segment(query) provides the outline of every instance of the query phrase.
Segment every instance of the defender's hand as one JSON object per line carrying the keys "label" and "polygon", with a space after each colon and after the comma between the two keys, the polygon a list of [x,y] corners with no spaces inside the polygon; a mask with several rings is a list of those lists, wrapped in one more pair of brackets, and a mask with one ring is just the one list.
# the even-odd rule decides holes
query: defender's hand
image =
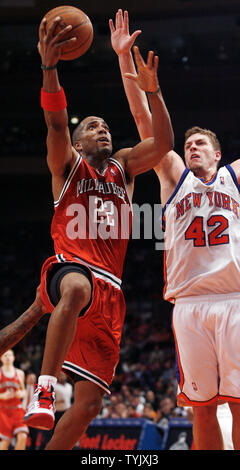
{"label": "defender's hand", "polygon": [[115,17],[115,27],[112,19],[109,20],[109,24],[111,35],[111,43],[113,48],[117,55],[124,53],[128,53],[131,49],[137,37],[141,32],[141,30],[136,30],[131,36],[129,33],[129,25],[128,12],[124,10],[124,16],[121,9],[119,9]]}
{"label": "defender's hand", "polygon": [[125,77],[136,81],[139,87],[146,92],[150,92],[153,93],[157,91],[159,87],[158,79],[157,75],[158,61],[158,56],[154,55],[153,51],[149,51],[147,60],[146,64],[141,55],[137,46],[134,46],[134,53],[137,69],[137,75],[126,73]]}

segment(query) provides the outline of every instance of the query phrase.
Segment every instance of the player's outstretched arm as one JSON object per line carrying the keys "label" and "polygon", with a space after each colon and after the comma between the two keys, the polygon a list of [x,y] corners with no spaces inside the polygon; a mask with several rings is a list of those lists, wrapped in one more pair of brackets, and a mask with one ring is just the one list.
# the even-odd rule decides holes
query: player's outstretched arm
{"label": "player's outstretched arm", "polygon": [[[111,40],[112,46],[118,57],[121,74],[125,92],[127,97],[131,112],[135,121],[141,141],[153,135],[152,122],[152,118],[146,93],[140,88],[135,81],[131,80],[124,75],[127,73],[136,74],[136,70],[131,51],[131,49],[136,39],[141,32],[140,30],[135,31],[131,36],[129,33],[129,23],[128,12],[119,9],[115,16],[115,26],[113,20],[109,20],[109,24],[111,33]],[[181,157],[172,150],[163,157],[154,168],[162,187],[167,184],[168,178],[171,182],[169,191],[170,194],[185,168]]]}
{"label": "player's outstretched arm", "polygon": [[117,157],[122,157],[125,163],[125,169],[126,173],[130,179],[139,174],[147,171],[152,168],[169,152],[173,149],[174,143],[174,137],[170,117],[167,109],[159,86],[157,73],[158,63],[158,57],[154,55],[153,51],[149,51],[146,64],[138,49],[135,45],[134,52],[137,69],[137,74],[125,74],[128,78],[136,82],[139,88],[148,94],[149,102],[152,115],[152,122],[153,136],[143,141],[132,149],[123,149],[122,154],[119,150]]}
{"label": "player's outstretched arm", "polygon": [[3,328],[0,332],[0,357],[6,350],[10,349],[20,341],[40,320],[43,315],[47,313],[47,311],[42,303],[40,297],[39,288],[38,286],[36,293],[36,297],[32,305],[22,314],[15,321]]}
{"label": "player's outstretched arm", "polygon": [[44,115],[48,130],[47,141],[47,146],[48,154],[47,159],[49,168],[53,176],[60,179],[66,172],[67,166],[71,165],[73,157],[71,138],[68,126],[67,104],[64,91],[60,84],[56,67],[60,59],[61,53],[61,48],[69,42],[73,42],[76,38],[66,39],[66,35],[71,30],[72,26],[68,25],[56,34],[56,28],[61,19],[60,17],[56,17],[48,29],[45,17],[40,24],[38,50],[42,60],[43,80],[43,84],[41,92],[41,104],[44,110]]}
{"label": "player's outstretched arm", "polygon": [[130,35],[129,32],[129,22],[128,13],[125,9],[124,14],[120,8],[115,15],[115,25],[112,19],[109,20],[109,24],[111,35],[111,44],[118,57],[119,65],[124,88],[131,112],[135,121],[141,140],[143,140],[149,137],[153,136],[151,112],[150,112],[147,98],[145,92],[139,88],[133,80],[129,80],[125,75],[127,73],[135,74],[136,70],[131,51],[131,49],[136,39],[141,32],[141,30],[137,30]]}

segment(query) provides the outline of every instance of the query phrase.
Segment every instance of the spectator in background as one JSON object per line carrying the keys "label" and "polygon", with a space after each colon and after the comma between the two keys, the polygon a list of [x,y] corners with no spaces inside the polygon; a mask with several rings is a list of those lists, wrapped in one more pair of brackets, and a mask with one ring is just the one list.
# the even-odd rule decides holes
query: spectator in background
{"label": "spectator in background", "polygon": [[170,358],[167,358],[164,362],[163,367],[163,371],[161,376],[165,385],[168,385],[171,380],[175,377],[175,362],[173,366]]}
{"label": "spectator in background", "polygon": [[162,426],[163,428],[167,428],[168,426],[169,419],[173,416],[173,411],[175,407],[175,404],[173,400],[167,397],[165,398],[163,398],[160,402],[158,417],[160,418],[158,422],[158,425]]}
{"label": "spectator in background", "polygon": [[72,402],[73,396],[73,388],[71,384],[67,381],[67,375],[62,371],[61,371],[58,377],[58,379],[55,390],[56,402],[55,401],[56,410],[55,417],[56,423],[58,422],[61,417],[68,408],[70,408]]}
{"label": "spectator in background", "polygon": [[127,417],[130,418],[140,418],[141,416],[131,404],[130,403],[127,407]]}
{"label": "spectator in background", "polygon": [[167,397],[165,398],[163,398],[160,402],[160,408],[164,415],[165,416],[169,418],[171,415],[175,407],[175,404],[173,400]]}
{"label": "spectator in background", "polygon": [[146,393],[146,402],[151,405],[154,411],[157,411],[158,405],[158,401],[153,390],[148,390]]}
{"label": "spectator in background", "polygon": [[35,374],[30,372],[27,376],[26,379],[26,392],[22,403],[25,410],[27,409],[27,407],[31,400],[34,393],[34,385],[36,382],[36,376]]}
{"label": "spectator in background", "polygon": [[153,408],[153,407],[150,403],[146,403],[143,410],[142,414],[142,418],[148,419],[149,420],[154,421],[156,417],[156,412]]}
{"label": "spectator in background", "polygon": [[118,403],[115,408],[115,410],[117,417],[122,418],[127,418],[128,416],[128,409],[125,403],[121,402],[123,403]]}

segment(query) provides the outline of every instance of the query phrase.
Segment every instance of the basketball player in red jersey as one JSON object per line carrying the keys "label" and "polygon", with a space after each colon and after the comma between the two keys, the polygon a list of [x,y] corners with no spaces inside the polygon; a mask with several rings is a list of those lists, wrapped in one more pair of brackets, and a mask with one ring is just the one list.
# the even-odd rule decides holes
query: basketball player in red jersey
{"label": "basketball player in red jersey", "polygon": [[23,420],[25,412],[22,404],[22,400],[25,394],[25,375],[23,371],[14,367],[14,362],[15,358],[13,350],[7,350],[1,357],[2,367],[0,367],[0,436],[1,440],[0,445],[0,450],[8,450],[12,438],[16,436],[15,450],[25,450],[28,432],[28,428]]}
{"label": "basketball player in red jersey", "polygon": [[146,65],[138,50],[136,56],[138,72],[134,78],[139,86],[148,93],[152,113],[154,136],[132,148],[125,148],[112,155],[112,141],[109,127],[102,118],[94,116],[86,117],[74,132],[72,143],[69,131],[65,96],[59,82],[56,66],[60,58],[62,45],[66,43],[65,35],[72,27],[68,26],[54,37],[54,31],[61,18],[57,17],[47,32],[45,18],[40,25],[39,51],[42,59],[43,79],[41,101],[48,130],[47,139],[47,161],[51,173],[55,212],[52,223],[52,233],[56,254],[45,262],[42,269],[41,286],[41,296],[48,310],[52,312],[48,327],[41,372],[33,399],[26,413],[25,421],[28,425],[44,429],[52,428],[54,423],[54,386],[61,367],[75,382],[73,405],[58,423],[46,450],[72,449],[90,422],[101,410],[103,393],[108,393],[119,358],[119,347],[125,312],[125,303],[121,288],[122,269],[131,227],[131,202],[135,176],[152,168],[173,145],[173,135],[169,117],[158,85],[157,72],[158,59],[150,51]]}
{"label": "basketball player in red jersey", "polygon": [[[236,210],[240,204],[239,196],[240,184],[240,159],[218,169],[221,156],[220,144],[215,134],[210,130],[194,127],[186,131],[184,148],[186,167],[182,158],[173,151],[169,152],[154,169],[159,179],[161,188],[161,201],[164,206],[166,225],[165,239],[168,243],[165,253],[167,280],[164,293],[165,299],[174,302],[173,318],[172,322],[176,346],[178,365],[177,375],[179,384],[178,399],[179,406],[193,406],[193,433],[196,450],[223,450],[223,438],[217,417],[221,402],[227,402],[232,415],[232,439],[235,451],[240,449],[240,400],[239,391],[240,375],[238,343],[240,272],[239,243],[239,214]],[[127,75],[136,73],[131,51],[136,37],[141,31],[129,35],[128,13],[118,9],[115,24],[110,20],[111,39],[113,48],[117,54],[125,90],[141,139],[148,138],[153,135],[150,112],[146,96],[132,80],[126,80]],[[179,218],[177,212],[179,200],[188,201],[190,194],[197,195],[202,199],[200,205],[186,203],[186,211]],[[196,231],[191,231],[194,225],[200,221]],[[220,232],[216,234],[216,224]],[[210,201],[214,194],[215,202]]]}

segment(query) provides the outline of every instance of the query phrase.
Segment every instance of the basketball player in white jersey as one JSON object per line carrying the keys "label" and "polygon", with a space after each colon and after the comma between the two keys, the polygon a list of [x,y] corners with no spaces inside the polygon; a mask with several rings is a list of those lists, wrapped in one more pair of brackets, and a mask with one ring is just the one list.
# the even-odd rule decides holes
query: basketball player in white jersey
{"label": "basketball player in white jersey", "polygon": [[[185,161],[174,151],[168,152],[155,169],[160,182],[165,228],[165,281],[164,298],[174,303],[173,318],[173,325],[178,361],[178,374],[179,387],[178,404],[184,406],[192,406],[194,415],[193,427],[194,441],[197,450],[216,450],[223,449],[223,440],[216,413],[218,403],[229,402],[233,420],[232,438],[235,449],[240,449],[240,347],[238,337],[240,329],[240,252],[239,248],[240,220],[240,199],[239,195],[240,171],[240,160],[219,169],[221,154],[220,144],[215,134],[208,130],[194,127],[186,132],[184,150]],[[149,107],[145,94],[135,86],[135,69],[130,50],[137,36],[142,31],[137,31],[130,36],[128,28],[128,14],[118,9],[115,24],[110,19],[110,25],[112,45],[118,56],[125,91],[142,140],[152,135]]]}

